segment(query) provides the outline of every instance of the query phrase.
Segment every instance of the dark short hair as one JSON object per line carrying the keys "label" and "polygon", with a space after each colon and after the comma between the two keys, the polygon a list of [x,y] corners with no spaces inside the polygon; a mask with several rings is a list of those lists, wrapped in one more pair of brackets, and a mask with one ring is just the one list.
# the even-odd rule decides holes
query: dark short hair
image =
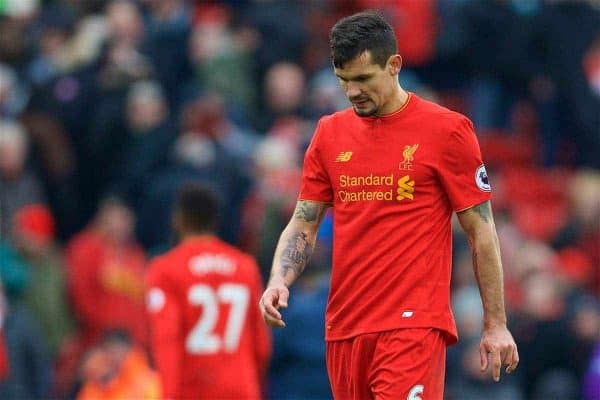
{"label": "dark short hair", "polygon": [[175,206],[175,210],[180,214],[187,229],[190,229],[196,232],[211,231],[216,229],[218,218],[218,201],[215,192],[206,186],[198,183],[186,183],[181,186],[179,190]]}
{"label": "dark short hair", "polygon": [[365,11],[344,18],[338,21],[333,27],[330,34],[330,38],[331,58],[336,68],[343,68],[345,63],[359,56],[366,51],[370,51],[373,62],[379,65],[383,68],[390,56],[397,54],[397,41],[392,27],[384,18],[381,14],[375,11]]}

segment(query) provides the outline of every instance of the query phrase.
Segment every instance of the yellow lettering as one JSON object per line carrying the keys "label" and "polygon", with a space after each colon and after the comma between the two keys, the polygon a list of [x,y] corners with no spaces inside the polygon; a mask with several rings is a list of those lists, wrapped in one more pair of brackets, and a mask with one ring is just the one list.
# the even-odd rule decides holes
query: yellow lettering
{"label": "yellow lettering", "polygon": [[393,186],[394,179],[393,178],[393,174],[391,174],[388,176],[383,177],[384,184],[389,186]]}
{"label": "yellow lettering", "polygon": [[384,200],[391,201],[393,198],[393,190],[389,190],[384,193]]}

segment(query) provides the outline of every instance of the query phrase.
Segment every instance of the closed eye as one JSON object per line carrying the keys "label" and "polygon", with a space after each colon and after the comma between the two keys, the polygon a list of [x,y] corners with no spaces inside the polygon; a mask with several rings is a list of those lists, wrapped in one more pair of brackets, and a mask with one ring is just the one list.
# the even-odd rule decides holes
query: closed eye
{"label": "closed eye", "polygon": [[353,82],[365,82],[370,79],[373,76],[369,74],[362,74],[364,75],[360,75],[353,77],[348,78],[340,76],[341,75],[336,75],[339,80],[343,83],[346,83],[350,81]]}

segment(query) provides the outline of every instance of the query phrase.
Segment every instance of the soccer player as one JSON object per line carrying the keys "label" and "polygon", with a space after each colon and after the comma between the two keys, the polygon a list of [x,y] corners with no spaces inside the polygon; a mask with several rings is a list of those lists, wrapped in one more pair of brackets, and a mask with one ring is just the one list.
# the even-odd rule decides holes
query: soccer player
{"label": "soccer player", "polygon": [[402,89],[397,80],[402,63],[392,28],[379,14],[364,12],[339,20],[330,34],[332,67],[353,107],[321,119],[305,156],[301,189],[294,214],[281,235],[275,252],[270,280],[260,302],[263,317],[270,326],[285,327],[280,310],[288,305],[289,287],[303,270],[313,250],[317,229],[328,207],[333,207],[334,219],[333,267],[326,315],[327,367],[335,399],[443,399],[446,346],[458,340],[450,305],[451,246],[451,216],[455,211],[472,247],[474,269],[484,309],[484,320],[480,349],[482,371],[491,366],[492,376],[498,382],[502,365],[510,372],[516,368],[519,358],[513,337],[508,330],[504,306],[502,269],[498,241],[490,205],[491,189],[471,122],[464,116],[427,101]]}
{"label": "soccer player", "polygon": [[150,320],[152,353],[160,375],[165,398],[174,399],[261,399],[262,385],[270,355],[271,339],[256,303],[263,289],[257,264],[254,259],[215,237],[217,202],[211,191],[189,183],[180,190],[173,215],[173,225],[181,241],[178,246],[153,261],[148,272],[147,308]]}

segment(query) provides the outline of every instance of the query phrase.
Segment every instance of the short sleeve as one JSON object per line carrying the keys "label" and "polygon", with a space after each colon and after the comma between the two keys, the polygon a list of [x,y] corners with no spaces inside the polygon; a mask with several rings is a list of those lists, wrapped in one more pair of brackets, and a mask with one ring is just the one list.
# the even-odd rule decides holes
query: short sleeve
{"label": "short sleeve", "polygon": [[442,184],[447,194],[454,211],[461,211],[491,199],[491,188],[482,158],[478,142],[471,121],[465,117],[462,117],[450,135],[446,144],[442,151],[438,173]]}
{"label": "short sleeve", "polygon": [[317,127],[314,135],[304,157],[304,162],[301,187],[299,199],[306,200],[310,200],[328,203],[333,202],[333,192],[329,176],[323,163],[321,157],[321,137],[323,134],[322,118]]}
{"label": "short sleeve", "polygon": [[177,290],[169,282],[163,271],[159,262],[154,261],[148,269],[147,282],[146,302],[147,316],[149,321],[151,336],[151,349],[161,381],[164,398],[174,398],[178,396],[180,376],[181,354],[182,345],[181,313],[177,303]]}

